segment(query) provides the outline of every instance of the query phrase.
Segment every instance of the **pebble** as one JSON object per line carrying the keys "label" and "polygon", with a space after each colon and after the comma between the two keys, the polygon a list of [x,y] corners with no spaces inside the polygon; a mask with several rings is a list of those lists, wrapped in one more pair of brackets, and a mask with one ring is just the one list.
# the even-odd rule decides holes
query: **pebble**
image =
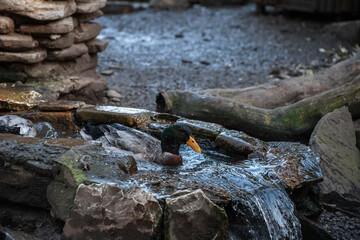
{"label": "pebble", "polygon": [[121,94],[114,90],[108,90],[106,94],[108,96],[106,97],[113,98],[120,98],[122,97]]}
{"label": "pebble", "polygon": [[118,98],[111,98],[111,101],[116,102],[120,102],[122,100]]}
{"label": "pebble", "polygon": [[109,76],[113,74],[115,72],[112,70],[105,70],[100,73],[103,75]]}

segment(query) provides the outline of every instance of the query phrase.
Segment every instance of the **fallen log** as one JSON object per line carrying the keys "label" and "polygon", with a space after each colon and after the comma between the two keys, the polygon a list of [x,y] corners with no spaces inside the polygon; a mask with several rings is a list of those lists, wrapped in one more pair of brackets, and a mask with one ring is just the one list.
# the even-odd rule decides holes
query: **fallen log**
{"label": "fallen log", "polygon": [[157,97],[157,110],[163,112],[169,112],[190,118],[215,122],[229,128],[243,131],[253,136],[268,140],[295,140],[308,139],[313,128],[323,115],[333,110],[342,106],[347,105],[354,118],[360,116],[360,74],[353,81],[336,88],[299,101],[293,104],[273,109],[269,109],[261,108],[227,98],[214,96],[208,94],[180,91],[159,93]]}

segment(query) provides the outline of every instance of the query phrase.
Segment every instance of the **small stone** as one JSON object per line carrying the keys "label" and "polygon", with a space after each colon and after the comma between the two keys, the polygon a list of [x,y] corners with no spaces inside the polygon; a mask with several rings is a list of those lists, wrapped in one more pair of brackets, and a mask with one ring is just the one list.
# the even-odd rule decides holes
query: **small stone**
{"label": "small stone", "polygon": [[42,61],[46,58],[47,54],[46,50],[40,49],[35,49],[37,50],[33,50],[26,52],[0,52],[0,62],[16,62],[29,64],[32,63],[37,63]]}
{"label": "small stone", "polygon": [[75,43],[77,43],[87,41],[95,38],[100,32],[102,27],[101,26],[99,23],[87,23],[83,24],[79,24],[81,25],[75,29]]}
{"label": "small stone", "polygon": [[112,90],[108,90],[106,94],[109,98],[121,98],[122,97],[121,94],[116,91]]}
{"label": "small stone", "polygon": [[81,101],[77,101],[61,100],[56,100],[58,101],[53,101],[43,102],[38,105],[40,106],[38,106],[41,111],[66,111],[75,109],[80,108],[83,106],[85,106],[85,103]]}
{"label": "small stone", "polygon": [[58,35],[61,37],[54,39],[52,39],[51,36],[55,36],[53,35],[50,36],[50,39],[38,39],[39,42],[41,46],[52,49],[61,49],[69,47],[74,43],[75,36],[74,32],[70,32],[70,33],[62,35]]}
{"label": "small stone", "polygon": [[87,46],[83,43],[78,43],[80,44],[74,44],[67,48],[61,50],[49,51],[48,52],[47,60],[57,60],[61,61],[66,60],[70,60],[80,56],[88,52],[88,50]]}
{"label": "small stone", "polygon": [[77,13],[90,13],[95,12],[101,8],[105,7],[106,3],[106,0],[92,0],[94,1],[82,2],[78,2],[77,5]]}
{"label": "small stone", "polygon": [[15,28],[14,22],[11,18],[2,16],[0,16],[0,34],[8,34],[14,32],[14,28]]}
{"label": "small stone", "polygon": [[76,23],[74,23],[74,19],[72,17],[68,17],[57,21],[55,21],[42,25],[23,25],[19,27],[20,32],[34,34],[63,34],[68,33],[74,30],[74,28],[76,25]]}
{"label": "small stone", "polygon": [[112,70],[105,70],[100,73],[103,75],[109,76],[113,74],[115,72]]}
{"label": "small stone", "polygon": [[31,35],[23,35],[15,33],[7,35],[0,35],[0,48],[6,49],[9,50],[21,50],[30,49],[38,47],[38,41],[34,40]]}
{"label": "small stone", "polygon": [[108,45],[108,41],[104,40],[94,39],[86,43],[87,47],[88,45],[89,53],[95,53],[104,51],[107,47]]}
{"label": "small stone", "polygon": [[116,103],[121,102],[121,99],[117,98],[111,98],[111,101]]}

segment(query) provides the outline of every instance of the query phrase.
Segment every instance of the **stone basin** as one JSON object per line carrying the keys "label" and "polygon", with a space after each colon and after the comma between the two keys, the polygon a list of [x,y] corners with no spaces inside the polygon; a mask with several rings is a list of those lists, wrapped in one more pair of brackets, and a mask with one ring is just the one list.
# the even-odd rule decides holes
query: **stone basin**
{"label": "stone basin", "polygon": [[[12,183],[5,177],[0,179],[2,199],[39,207],[52,209],[52,215],[66,222],[64,230],[67,238],[72,239],[76,236],[88,237],[92,239],[104,229],[90,228],[94,235],[81,235],[85,232],[74,232],[76,221],[89,221],[94,215],[79,220],[79,209],[82,209],[79,186],[89,186],[88,190],[81,188],[86,192],[92,191],[92,184],[112,184],[123,191],[119,196],[127,198],[128,194],[133,194],[131,189],[140,189],[136,194],[149,194],[163,207],[180,191],[194,191],[200,188],[208,200],[226,211],[230,227],[225,235],[221,232],[222,238],[235,239],[241,238],[252,239],[268,239],[272,238],[301,239],[301,225],[295,214],[295,207],[289,196],[290,192],[323,180],[319,164],[319,158],[304,144],[293,142],[266,142],[237,131],[231,131],[219,125],[190,120],[167,114],[161,114],[145,110],[109,107],[100,107],[88,106],[77,103],[75,108],[65,108],[73,117],[59,114],[53,116],[62,116],[67,121],[51,120],[56,123],[64,123],[81,127],[82,122],[107,123],[118,122],[141,130],[156,136],[168,125],[177,122],[189,125],[202,149],[204,154],[197,154],[187,146],[182,146],[180,152],[183,158],[183,166],[169,167],[147,162],[137,162],[130,156],[104,148],[102,142],[77,139],[60,138],[54,139],[26,138],[13,135],[0,134],[1,148],[1,165],[6,166],[3,170],[3,177],[16,173],[19,177],[24,173],[32,182]],[[45,111],[38,110],[33,113],[22,113],[21,116],[30,118],[34,121],[48,120],[51,113],[51,103]],[[29,185],[41,179],[40,187],[44,190],[38,192],[40,203],[26,197],[36,195]],[[131,236],[153,237],[162,235],[157,221],[148,234]],[[24,198],[15,199],[9,194],[5,194],[5,190],[14,189],[24,189],[18,193]],[[169,240],[176,233],[165,229]],[[97,195],[102,187],[99,185],[93,194]],[[165,226],[171,226],[171,220],[167,219]],[[119,192],[111,187],[109,192]],[[74,133],[73,137],[78,139],[79,135]],[[235,147],[226,148],[230,144]],[[72,210],[74,199],[76,204]],[[118,233],[126,234],[125,230]],[[177,216],[173,213],[168,216]],[[170,210],[162,209],[166,212]]]}

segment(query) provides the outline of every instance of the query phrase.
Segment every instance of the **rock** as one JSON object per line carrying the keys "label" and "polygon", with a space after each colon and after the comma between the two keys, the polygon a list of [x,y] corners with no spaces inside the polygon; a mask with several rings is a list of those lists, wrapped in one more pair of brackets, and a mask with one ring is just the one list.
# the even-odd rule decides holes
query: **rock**
{"label": "rock", "polygon": [[122,97],[121,94],[114,90],[108,90],[106,94],[109,98],[121,98]]}
{"label": "rock", "polygon": [[360,151],[355,147],[356,141],[355,134],[351,115],[346,106],[327,114],[318,122],[310,138],[310,147],[320,156],[321,162],[321,167],[325,181],[321,185],[323,194],[328,194],[334,191],[343,194],[351,195],[358,198],[360,195]]}
{"label": "rock", "polygon": [[311,239],[315,240],[319,239],[324,240],[334,240],[334,239],[322,226],[315,222],[301,215],[297,215],[298,219],[299,218],[301,225],[302,235],[303,239],[306,239],[311,240]]}
{"label": "rock", "polygon": [[20,135],[26,137],[33,137],[36,135],[36,131],[32,122],[28,120],[15,115],[2,115],[4,116],[0,116],[0,132],[5,133],[10,133]]}
{"label": "rock", "polygon": [[161,8],[178,9],[183,9],[189,7],[190,5],[188,0],[151,0],[150,2],[150,6],[157,8]]}
{"label": "rock", "polygon": [[59,100],[57,101],[53,101],[43,102],[38,105],[39,109],[43,111],[67,111],[83,107],[85,104],[84,102],[80,101],[73,101],[63,100]]}
{"label": "rock", "polygon": [[0,48],[5,49],[10,51],[14,50],[18,51],[28,49],[32,49],[38,47],[38,41],[34,40],[31,35],[25,35],[14,33],[13,34],[5,35],[0,35]]}
{"label": "rock", "polygon": [[228,226],[228,219],[225,210],[216,205],[209,200],[201,189],[199,189],[194,191],[186,190],[175,192],[171,197],[166,199],[166,203],[164,223],[165,239],[224,239]]}
{"label": "rock", "polygon": [[12,110],[18,111],[21,110],[27,110],[34,107],[42,101],[43,101],[43,96],[39,93],[33,90],[21,90],[10,88],[0,88],[0,109],[5,111]]}
{"label": "rock", "polygon": [[[224,150],[228,153],[231,154],[235,154],[244,155],[246,156],[256,150],[257,146],[252,144],[245,140],[240,136],[232,136],[236,135],[237,131],[232,131],[233,134],[231,136],[230,132],[227,133],[223,132],[218,135],[215,140],[215,142],[216,146]],[[245,136],[249,136],[244,133],[243,134]]]}
{"label": "rock", "polygon": [[78,2],[77,5],[77,10],[76,12],[81,14],[86,13],[91,13],[95,12],[101,8],[103,8],[106,4],[106,0],[95,0],[91,1],[83,2]]}
{"label": "rock", "polygon": [[85,24],[80,24],[80,26],[79,27],[75,29],[75,43],[77,43],[87,41],[95,38],[100,33],[101,29],[101,25],[98,23],[83,23]]}
{"label": "rock", "polygon": [[74,32],[70,32],[70,33],[62,35],[61,37],[54,39],[54,40],[50,38],[46,39],[38,39],[40,45],[46,48],[55,49],[61,49],[69,47],[74,43],[75,36]]}
{"label": "rock", "polygon": [[11,18],[3,16],[0,16],[0,34],[8,34],[14,32],[14,28],[15,28],[14,22]]}
{"label": "rock", "polygon": [[42,61],[46,58],[47,54],[46,50],[40,49],[35,49],[30,51],[24,52],[5,52],[1,51],[0,54],[0,62],[16,62],[29,64],[32,63],[37,63]]}
{"label": "rock", "polygon": [[108,41],[104,40],[94,39],[86,43],[87,47],[88,45],[89,53],[93,53],[102,52],[106,49],[108,45]]}
{"label": "rock", "polygon": [[70,216],[66,221],[63,232],[66,239],[99,239],[99,235],[103,240],[112,239],[154,239],[158,232],[162,218],[162,210],[157,200],[150,194],[138,188],[134,188],[129,190],[123,190],[118,186],[113,184],[85,185],[81,184],[77,190],[74,202],[74,206],[71,211]]}
{"label": "rock", "polygon": [[114,72],[114,71],[110,69],[111,70],[105,70],[101,72],[102,75],[109,76],[113,74]]}
{"label": "rock", "polygon": [[21,25],[19,29],[20,32],[34,34],[65,34],[70,32],[74,30],[74,27],[76,27],[76,23],[74,23],[74,19],[72,17],[68,17],[63,19],[55,21],[42,25]]}
{"label": "rock", "polygon": [[77,43],[79,44],[74,44],[67,48],[62,49],[60,50],[48,51],[48,55],[47,58],[49,60],[55,60],[59,61],[70,60],[80,56],[88,52],[88,47],[83,43]]}
{"label": "rock", "polygon": [[12,230],[8,228],[0,226],[0,239],[5,240],[24,240],[22,239],[31,240],[39,240],[39,238],[34,237],[30,234],[28,234],[22,231],[18,231]]}
{"label": "rock", "polygon": [[75,17],[79,20],[77,21],[81,24],[82,23],[86,23],[91,21],[104,15],[104,14],[101,10],[97,10],[97,11],[90,13],[80,14],[76,14]]}
{"label": "rock", "polygon": [[15,69],[9,69],[6,67],[0,66],[0,83],[4,83],[15,82],[19,81],[24,83],[28,77],[27,76],[24,72],[19,71]]}
{"label": "rock", "polygon": [[25,16],[38,20],[55,20],[64,18],[71,15],[75,13],[76,9],[76,4],[74,0],[60,1],[35,0],[34,0],[2,0],[0,7],[0,11],[6,11]]}

